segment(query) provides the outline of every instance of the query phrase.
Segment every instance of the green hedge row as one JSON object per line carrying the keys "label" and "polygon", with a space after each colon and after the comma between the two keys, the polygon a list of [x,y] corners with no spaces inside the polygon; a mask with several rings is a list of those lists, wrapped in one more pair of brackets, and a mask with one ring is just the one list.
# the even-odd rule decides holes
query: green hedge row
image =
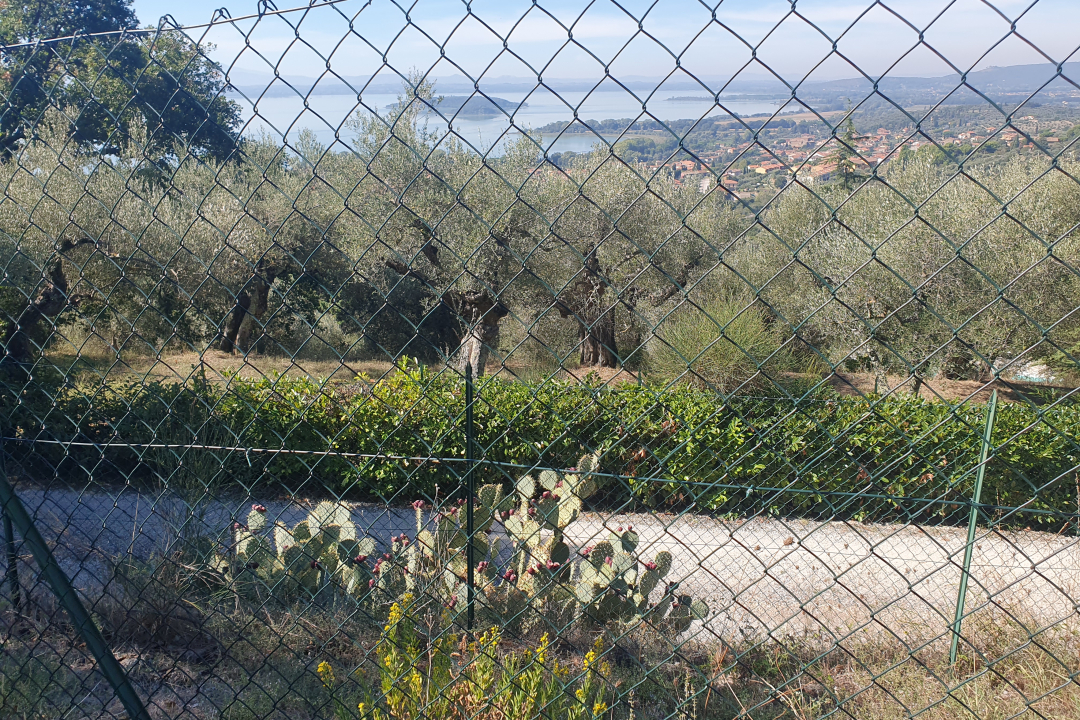
{"label": "green hedge row", "polygon": [[[601,451],[608,479],[603,502],[615,505],[629,501],[655,507],[696,505],[723,512],[767,511],[808,516],[966,518],[965,500],[973,483],[985,413],[984,405],[953,406],[906,395],[881,399],[815,398],[798,402],[771,399],[725,398],[697,389],[555,383],[532,384],[487,379],[478,383],[474,415],[481,481],[513,478],[525,471],[519,466],[568,467],[585,451]],[[465,453],[463,385],[459,380],[420,371],[398,373],[373,385],[322,386],[314,381],[281,377],[250,381],[234,377],[227,385],[132,382],[56,389],[41,403],[23,402],[13,408],[11,421],[22,437],[96,443],[190,443],[381,456],[373,458],[302,454],[220,453],[227,481],[250,485],[268,480],[315,495],[321,489],[393,501],[448,494],[460,481]],[[1080,406],[1058,404],[1043,410],[1020,404],[1002,404],[993,436],[997,455],[988,466],[983,503],[1025,509],[1024,523],[1059,524],[1077,509],[1076,472],[1080,459]],[[123,480],[168,475],[178,468],[177,451],[37,445],[32,449],[40,464],[71,479],[81,471]],[[432,462],[399,458],[443,458]]]}

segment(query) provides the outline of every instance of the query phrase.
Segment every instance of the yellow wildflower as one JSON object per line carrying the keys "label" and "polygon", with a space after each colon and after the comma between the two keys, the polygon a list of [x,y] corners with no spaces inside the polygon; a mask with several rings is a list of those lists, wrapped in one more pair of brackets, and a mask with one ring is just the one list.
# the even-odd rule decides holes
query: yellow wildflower
{"label": "yellow wildflower", "polygon": [[393,603],[390,609],[386,627],[388,631],[394,627],[403,617],[403,612],[401,606],[397,603]]}
{"label": "yellow wildflower", "polygon": [[[597,638],[592,649],[586,655],[584,659],[583,669],[588,670],[595,665],[598,659],[601,655],[603,651],[603,642],[602,638]],[[603,671],[603,664],[601,667]]]}
{"label": "yellow wildflower", "polygon": [[484,647],[497,647],[501,639],[501,633],[500,629],[496,627],[492,627],[480,637],[480,644]]}
{"label": "yellow wildflower", "polygon": [[335,679],[332,667],[327,661],[321,661],[317,668],[317,673],[326,689],[332,689],[335,683]]}
{"label": "yellow wildflower", "polygon": [[419,697],[423,688],[423,678],[417,670],[413,669],[409,679],[409,682],[411,686],[411,690],[414,697]]}
{"label": "yellow wildflower", "polygon": [[605,713],[607,709],[606,703],[602,701],[598,701],[598,702],[594,704],[593,711],[593,716],[598,717]]}
{"label": "yellow wildflower", "polygon": [[539,645],[536,652],[536,662],[542,666],[545,664],[546,656],[546,652],[549,646],[549,637],[547,633],[545,633],[541,636]]}
{"label": "yellow wildflower", "polygon": [[586,697],[585,690],[584,688],[578,688],[575,693],[576,697],[580,702],[584,702]]}

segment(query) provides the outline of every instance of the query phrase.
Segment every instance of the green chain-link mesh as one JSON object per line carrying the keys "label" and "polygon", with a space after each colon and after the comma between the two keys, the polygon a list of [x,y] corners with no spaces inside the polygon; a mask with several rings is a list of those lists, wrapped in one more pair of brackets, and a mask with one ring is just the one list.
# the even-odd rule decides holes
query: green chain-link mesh
{"label": "green chain-link mesh", "polygon": [[[0,318],[5,588],[0,599],[0,712],[4,717],[289,718],[1064,718],[1078,715],[1080,563],[1079,254],[1074,66],[1041,50],[1019,17],[982,2],[1002,29],[984,55],[955,65],[941,45],[950,10],[918,20],[881,1],[834,29],[791,0],[760,38],[743,38],[724,6],[680,14],[701,31],[669,48],[655,24],[668,10],[611,5],[631,26],[611,58],[589,44],[587,7],[462,8],[442,36],[416,7],[332,2],[282,11],[263,0],[258,14],[234,19],[221,10],[209,25],[77,34],[47,41],[3,30],[0,124]],[[910,43],[871,75],[847,49],[876,12]],[[797,26],[832,46],[794,75],[769,65],[771,38]],[[620,58],[657,51],[671,69],[661,83],[618,72]],[[1044,64],[983,71],[998,46],[1022,43]],[[744,57],[722,80],[692,74],[693,52]],[[548,63],[560,54],[599,71],[599,82],[555,80]],[[906,60],[933,55],[945,78],[903,78]],[[626,120],[588,120],[613,96],[641,108]],[[467,38],[481,35],[500,46],[478,71]],[[541,28],[559,44],[539,61],[526,37]],[[528,106],[555,107],[562,120],[531,128]],[[428,42],[438,62],[417,70],[415,44]],[[299,57],[327,68],[317,79],[292,72]],[[818,79],[840,61],[853,81]]]}

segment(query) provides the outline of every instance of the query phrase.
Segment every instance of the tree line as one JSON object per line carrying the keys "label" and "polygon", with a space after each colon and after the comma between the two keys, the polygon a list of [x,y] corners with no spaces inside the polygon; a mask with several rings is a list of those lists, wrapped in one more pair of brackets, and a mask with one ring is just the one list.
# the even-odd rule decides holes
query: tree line
{"label": "tree line", "polygon": [[[8,361],[26,365],[51,348],[81,349],[79,337],[95,336],[118,352],[219,351],[300,354],[330,344],[334,353],[390,358],[411,355],[483,374],[492,354],[550,365],[641,366],[728,390],[798,372],[846,365],[915,375],[986,376],[1001,359],[1067,353],[1076,342],[1078,189],[1072,159],[1019,158],[995,166],[958,168],[926,153],[907,153],[873,173],[853,173],[829,184],[790,183],[761,209],[753,210],[718,186],[706,191],[602,149],[557,165],[540,157],[534,138],[519,136],[498,157],[484,156],[424,124],[437,90],[421,73],[404,78],[400,100],[385,114],[358,112],[348,122],[355,139],[327,148],[306,130],[293,141],[239,134],[239,111],[224,95],[224,75],[182,32],[165,30],[107,40],[72,41],[65,56],[56,47],[26,46],[5,56],[7,112],[2,116],[0,227],[2,339]],[[9,39],[30,38],[4,16]]]}

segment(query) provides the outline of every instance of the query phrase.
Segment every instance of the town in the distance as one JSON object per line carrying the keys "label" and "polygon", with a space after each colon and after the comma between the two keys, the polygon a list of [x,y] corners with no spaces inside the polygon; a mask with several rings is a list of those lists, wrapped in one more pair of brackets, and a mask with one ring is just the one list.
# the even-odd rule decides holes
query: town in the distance
{"label": "town in the distance", "polygon": [[[866,176],[914,153],[924,153],[940,163],[999,164],[1019,154],[1035,154],[1049,159],[1071,149],[1080,135],[1080,103],[1031,104],[1010,115],[992,106],[946,105],[900,109],[878,101],[876,109],[787,112],[739,117],[712,114],[701,120],[609,120],[551,124],[538,129],[545,139],[561,134],[595,133],[601,151],[608,142],[615,156],[653,171],[670,172],[678,184],[693,183],[706,193],[719,183],[734,196],[752,205],[764,202],[796,177],[804,186],[835,181],[842,175]],[[551,153],[548,159],[557,165],[569,168],[583,153]]]}

